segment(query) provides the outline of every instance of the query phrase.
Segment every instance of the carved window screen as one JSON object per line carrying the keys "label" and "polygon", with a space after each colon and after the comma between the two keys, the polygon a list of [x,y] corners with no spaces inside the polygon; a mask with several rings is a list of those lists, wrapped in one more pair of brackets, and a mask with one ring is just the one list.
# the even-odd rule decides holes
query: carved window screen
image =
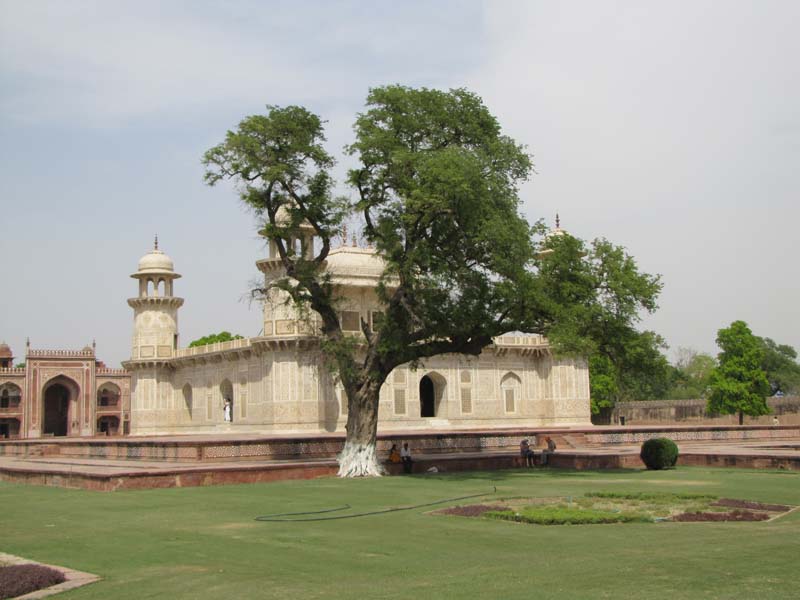
{"label": "carved window screen", "polygon": [[406,415],[406,406],[405,389],[394,389],[394,415]]}
{"label": "carved window screen", "polygon": [[461,388],[461,412],[464,414],[471,414],[473,409],[472,406],[471,388],[463,387],[465,388]]}
{"label": "carved window screen", "polygon": [[511,413],[515,412],[515,389],[504,389],[505,403],[505,410],[507,413]]}

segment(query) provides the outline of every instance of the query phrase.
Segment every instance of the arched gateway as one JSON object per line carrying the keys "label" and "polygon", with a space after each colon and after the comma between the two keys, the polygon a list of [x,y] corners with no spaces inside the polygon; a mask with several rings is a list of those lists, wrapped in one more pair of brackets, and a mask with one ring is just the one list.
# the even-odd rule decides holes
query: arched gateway
{"label": "arched gateway", "polygon": [[66,436],[70,434],[71,428],[71,421],[76,419],[74,413],[77,407],[77,399],[80,391],[76,383],[66,377],[60,376],[50,381],[44,389],[42,405],[42,434],[46,436]]}

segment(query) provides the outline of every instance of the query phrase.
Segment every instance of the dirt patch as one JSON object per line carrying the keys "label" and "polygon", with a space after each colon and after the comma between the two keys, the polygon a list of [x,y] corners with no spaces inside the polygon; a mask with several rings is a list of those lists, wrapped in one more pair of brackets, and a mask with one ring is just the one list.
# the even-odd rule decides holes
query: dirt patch
{"label": "dirt patch", "polygon": [[754,521],[762,521],[767,520],[771,517],[763,512],[754,512],[747,510],[734,510],[729,512],[704,512],[686,513],[673,516],[672,521],[685,522],[704,522],[708,521],[717,522],[726,522],[731,521],[735,522]]}
{"label": "dirt patch", "polygon": [[491,511],[502,511],[507,509],[507,506],[499,505],[488,505],[478,504],[476,505],[460,506],[452,507],[436,511],[436,514],[441,514],[474,517],[480,517],[485,513]]}
{"label": "dirt patch", "polygon": [[789,506],[773,504],[768,504],[757,502],[726,498],[722,498],[712,504],[712,506],[718,506],[736,508],[774,512],[785,512],[790,510]]}

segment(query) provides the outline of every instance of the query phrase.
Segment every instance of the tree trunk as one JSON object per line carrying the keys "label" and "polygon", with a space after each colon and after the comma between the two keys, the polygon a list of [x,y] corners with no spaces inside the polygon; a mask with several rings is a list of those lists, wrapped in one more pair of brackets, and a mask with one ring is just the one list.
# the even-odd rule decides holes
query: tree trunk
{"label": "tree trunk", "polygon": [[347,434],[344,448],[338,456],[339,468],[338,477],[353,477],[382,476],[385,471],[376,454],[376,442],[378,418],[378,409],[380,385],[374,382],[368,382],[358,389],[348,392],[348,415],[346,427]]}
{"label": "tree trunk", "polygon": [[738,414],[739,420],[739,424],[740,426],[743,425],[743,415],[744,417],[743,411],[740,410]]}

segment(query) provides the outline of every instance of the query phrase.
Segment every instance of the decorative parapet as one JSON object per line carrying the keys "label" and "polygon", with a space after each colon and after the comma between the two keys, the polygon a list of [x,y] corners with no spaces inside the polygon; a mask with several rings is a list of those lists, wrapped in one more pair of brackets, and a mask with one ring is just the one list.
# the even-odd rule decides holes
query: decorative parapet
{"label": "decorative parapet", "polygon": [[493,343],[488,347],[499,355],[505,354],[509,352],[518,352],[523,355],[543,355],[549,353],[550,349],[549,340],[541,335],[515,336],[508,335],[493,338]]}
{"label": "decorative parapet", "polygon": [[244,349],[251,348],[251,338],[243,338],[224,342],[218,342],[201,346],[189,347],[176,350],[175,354],[175,358],[179,358],[190,357],[232,350]]}
{"label": "decorative parapet", "polygon": [[129,376],[130,374],[127,370],[120,368],[98,368],[96,371],[96,375],[101,376]]}
{"label": "decorative parapet", "polygon": [[16,375],[25,376],[26,368],[0,368],[0,374],[5,375]]}
{"label": "decorative parapet", "polygon": [[494,345],[501,347],[512,347],[519,346],[543,348],[548,348],[549,344],[548,339],[541,335],[515,336],[506,335],[493,338]]}
{"label": "decorative parapet", "polygon": [[94,351],[90,349],[84,350],[51,350],[31,349],[27,351],[27,357],[46,358],[90,358],[95,356]]}
{"label": "decorative parapet", "polygon": [[[299,344],[304,347],[309,347],[315,345],[320,337],[306,333],[299,333],[294,335],[284,336],[271,336],[251,338],[246,338],[192,347],[182,348],[175,351],[174,359],[189,359],[196,358],[201,359],[228,354],[236,357],[243,352],[255,351],[257,354],[264,350],[278,350]],[[529,336],[502,336],[494,338],[491,346],[495,351],[503,353],[510,351],[516,351],[525,354],[544,353],[549,351],[549,342],[544,336],[536,335]],[[354,331],[353,335],[360,335]]]}

